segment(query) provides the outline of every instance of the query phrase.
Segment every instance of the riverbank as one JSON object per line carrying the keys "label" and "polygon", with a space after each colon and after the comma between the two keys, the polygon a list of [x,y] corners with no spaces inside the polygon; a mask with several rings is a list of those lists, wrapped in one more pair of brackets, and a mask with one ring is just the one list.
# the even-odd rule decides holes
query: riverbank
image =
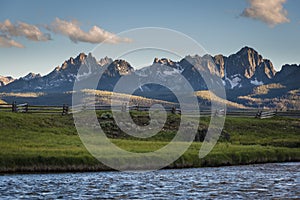
{"label": "riverbank", "polygon": [[[111,169],[94,159],[84,147],[77,133],[73,123],[72,116],[47,115],[12,113],[0,113],[0,173],[22,173],[53,172],[105,171]],[[294,119],[284,118],[274,117],[276,118],[262,120],[251,118],[227,118],[225,123],[224,132],[228,133],[230,137],[226,139],[221,139],[210,154],[203,159],[199,159],[198,154],[201,146],[201,142],[194,142],[183,156],[166,168],[212,167],[210,166],[241,165],[257,163],[277,162],[300,161],[300,119]],[[111,141],[123,149],[135,152],[147,152],[155,150],[166,145],[173,137],[176,133],[171,127],[171,122],[166,124],[168,130],[162,132],[155,137],[145,140],[135,140],[120,134],[119,136],[107,134],[111,137]],[[209,122],[209,118],[203,118],[199,126],[204,130]],[[172,123],[176,123],[178,115],[170,116]],[[144,120],[140,113],[135,113],[139,118]],[[99,119],[104,116],[103,113],[98,113]],[[107,125],[110,119],[103,119]]]}

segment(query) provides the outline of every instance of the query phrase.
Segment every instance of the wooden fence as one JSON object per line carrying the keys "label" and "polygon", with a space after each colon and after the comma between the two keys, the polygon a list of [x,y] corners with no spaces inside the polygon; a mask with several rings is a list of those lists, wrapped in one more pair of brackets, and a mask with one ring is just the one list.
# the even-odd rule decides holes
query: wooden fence
{"label": "wooden fence", "polygon": [[[100,111],[100,110],[104,111],[117,110],[124,111],[128,110],[132,111],[136,110],[137,111],[148,111],[150,106],[144,106],[136,105],[128,106],[125,104],[117,106],[99,105],[101,104],[89,105],[83,105],[71,106],[64,104],[59,106],[39,105],[30,105],[26,103],[20,104],[14,102],[11,104],[0,104],[0,112],[30,113],[55,114],[59,114],[64,115],[71,114],[85,110],[95,110]],[[243,117],[254,117],[262,119],[277,116],[293,117],[300,118],[300,111],[286,111],[268,110],[246,109],[241,109],[219,110],[214,110],[214,111],[207,109],[200,109],[200,113],[196,113],[196,112],[192,110],[184,112],[192,115],[209,116],[220,116]],[[174,107],[168,106],[170,107],[164,106],[165,110],[170,113],[180,114],[181,112],[180,108]]]}
{"label": "wooden fence", "polygon": [[267,111],[258,111],[255,117],[260,119],[271,118],[277,115],[277,110],[269,110]]}
{"label": "wooden fence", "polygon": [[0,104],[0,111],[5,112],[24,113],[35,113],[54,114],[60,114],[64,115],[69,114],[69,110],[70,110],[69,106],[65,104],[61,106],[54,106],[44,105],[46,106],[40,105],[30,105],[26,103],[20,104],[16,104],[18,103],[14,102],[11,104]]}

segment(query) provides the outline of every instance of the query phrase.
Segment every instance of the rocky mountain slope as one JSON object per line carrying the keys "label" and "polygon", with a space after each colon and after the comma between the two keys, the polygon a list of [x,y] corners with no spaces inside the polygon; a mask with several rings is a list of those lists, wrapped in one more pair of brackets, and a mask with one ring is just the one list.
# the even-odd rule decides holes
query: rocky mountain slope
{"label": "rocky mountain slope", "polygon": [[0,76],[0,87],[4,86],[14,81],[15,79],[10,76],[4,77],[5,76]]}
{"label": "rocky mountain slope", "polygon": [[[184,91],[187,85],[181,84],[183,77],[189,82],[195,91],[207,90],[207,84],[211,80],[205,76],[217,77],[221,78],[217,85],[222,85],[226,87],[227,98],[231,101],[250,106],[258,107],[265,104],[253,100],[253,98],[268,99],[270,103],[274,98],[283,99],[291,97],[291,92],[295,97],[298,93],[293,91],[300,89],[300,83],[298,80],[300,73],[300,65],[284,65],[280,71],[277,73],[271,61],[265,58],[252,48],[248,47],[244,47],[236,53],[228,56],[220,55],[213,56],[209,55],[199,56],[200,55],[188,56],[179,61],[175,61],[165,58],[155,58],[152,65],[136,70],[125,60],[113,60],[107,57],[98,60],[90,54],[81,53],[75,58],[70,58],[64,62],[61,66],[56,67],[52,72],[44,76],[37,74],[31,73],[19,79],[15,80],[10,77],[0,77],[0,92],[30,92],[61,93],[73,90],[73,86],[76,79],[80,84],[80,89],[95,89],[112,91],[120,78],[123,77],[134,82],[139,82],[141,86],[134,92],[137,95],[164,100],[174,101],[175,97],[170,90]],[[144,82],[155,80],[158,84],[149,84],[143,85]],[[267,88],[264,94],[257,93],[257,91],[265,90],[261,88]],[[169,89],[159,84],[170,85]],[[93,85],[94,82],[99,84]],[[101,79],[98,81],[101,74]]]}

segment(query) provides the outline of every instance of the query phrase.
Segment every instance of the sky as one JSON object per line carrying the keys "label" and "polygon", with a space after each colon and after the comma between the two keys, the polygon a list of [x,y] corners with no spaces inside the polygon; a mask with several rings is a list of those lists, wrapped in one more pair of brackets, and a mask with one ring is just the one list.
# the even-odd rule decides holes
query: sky
{"label": "sky", "polygon": [[[101,44],[109,50],[96,55],[97,59],[107,56],[116,58],[114,51],[108,49],[115,49],[135,44],[136,39],[120,34],[132,29],[147,27],[159,27],[174,30],[184,34],[196,41],[211,55],[222,54],[227,56],[246,46],[256,49],[263,57],[271,60],[278,71],[283,64],[300,64],[300,1],[296,0],[189,0],[185,1],[165,0],[140,1],[104,0],[71,1],[47,0],[43,1],[31,0],[24,1],[8,0],[0,0],[0,75],[18,77],[24,76],[30,72],[40,73],[45,75],[71,57],[75,57],[82,52],[87,53],[91,52]],[[161,52],[143,51],[131,57],[130,63],[135,67],[152,61],[155,57],[168,56],[174,59],[169,53],[165,54]],[[143,52],[151,56],[151,60],[141,61]],[[182,45],[184,49],[189,48],[180,40],[173,40],[178,46]],[[193,52],[191,54],[200,54],[204,52]]]}

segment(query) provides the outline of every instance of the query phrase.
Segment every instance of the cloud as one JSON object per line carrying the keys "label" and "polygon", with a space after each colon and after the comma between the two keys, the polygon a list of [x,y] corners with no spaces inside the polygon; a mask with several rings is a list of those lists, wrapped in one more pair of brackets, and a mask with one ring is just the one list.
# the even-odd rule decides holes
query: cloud
{"label": "cloud", "polygon": [[8,48],[11,47],[23,48],[25,47],[21,44],[13,40],[8,38],[5,36],[0,35],[0,47]]}
{"label": "cloud", "polygon": [[6,38],[15,37],[24,37],[32,41],[46,41],[51,40],[51,38],[50,34],[46,34],[40,31],[40,30],[37,26],[29,24],[23,22],[19,22],[16,24],[12,24],[8,19],[1,23],[0,21],[0,31],[1,33],[6,35],[8,37]]}
{"label": "cloud", "polygon": [[[75,43],[81,42],[94,43],[100,43],[102,42],[114,44],[125,42],[131,42],[131,39],[118,37],[116,34],[106,31],[101,28],[97,26],[93,26],[88,32],[83,31],[80,27],[79,22],[75,20],[71,21],[67,21],[57,18],[49,25],[44,25],[43,27],[54,33],[60,34],[69,37],[69,39]],[[0,22],[0,47],[13,47],[24,48],[24,46],[11,38],[18,37],[23,37],[31,41],[45,41],[52,40],[50,33],[43,33],[37,26],[30,24],[22,22],[13,23],[8,19],[3,22]]]}
{"label": "cloud", "polygon": [[47,29],[55,33],[67,36],[72,41],[75,43],[81,42],[94,43],[99,43],[103,42],[108,43],[115,44],[123,42],[131,42],[131,39],[127,38],[121,38],[116,35],[113,33],[106,31],[101,28],[97,26],[93,26],[88,32],[83,31],[80,27],[79,22],[75,20],[71,21],[67,21],[56,18],[49,27],[47,25]]}
{"label": "cloud", "polygon": [[242,13],[241,12],[241,16],[248,17],[253,19],[260,20],[266,23],[270,26],[273,27],[279,24],[286,23],[290,22],[290,21],[287,16],[288,14],[287,10],[283,9],[283,4],[287,1],[285,0],[269,0],[271,1],[263,0],[248,0],[249,4],[250,2],[250,7],[244,9]]}

